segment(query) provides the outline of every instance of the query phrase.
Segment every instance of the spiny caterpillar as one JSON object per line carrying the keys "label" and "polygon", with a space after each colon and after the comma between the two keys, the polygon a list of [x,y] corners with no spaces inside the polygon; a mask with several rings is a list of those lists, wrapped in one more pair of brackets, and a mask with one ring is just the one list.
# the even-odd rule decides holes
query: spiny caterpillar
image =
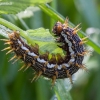
{"label": "spiny caterpillar", "polygon": [[87,70],[83,65],[82,62],[84,58],[84,56],[87,52],[84,48],[83,43],[85,43],[85,41],[84,41],[87,37],[80,39],[77,33],[80,29],[78,29],[79,25],[78,25],[74,28],[70,28],[68,25],[68,19],[66,19],[63,25],[61,22],[57,22],[54,26],[53,29],[53,33],[57,36],[56,41],[63,44],[61,45],[63,46],[58,46],[61,48],[66,52],[65,56],[63,57],[59,54],[52,54],[52,56],[49,60],[49,52],[47,52],[41,55],[40,53],[39,55],[39,46],[37,44],[33,46],[30,46],[24,42],[20,36],[20,33],[16,31],[12,32],[13,33],[8,33],[8,35],[9,39],[0,39],[6,42],[5,43],[5,44],[9,44],[10,46],[2,50],[2,51],[6,50],[10,50],[5,54],[7,54],[11,52],[15,52],[15,56],[10,59],[9,61],[10,61],[16,58],[15,62],[20,59],[25,63],[20,69],[21,71],[24,67],[26,71],[29,67],[32,67],[36,72],[36,74],[32,80],[32,81],[39,78],[42,75],[48,78],[52,79],[52,84],[54,84],[56,80],[56,79],[60,79],[69,78],[71,83],[73,83],[72,79],[72,75],[77,72],[80,68]]}

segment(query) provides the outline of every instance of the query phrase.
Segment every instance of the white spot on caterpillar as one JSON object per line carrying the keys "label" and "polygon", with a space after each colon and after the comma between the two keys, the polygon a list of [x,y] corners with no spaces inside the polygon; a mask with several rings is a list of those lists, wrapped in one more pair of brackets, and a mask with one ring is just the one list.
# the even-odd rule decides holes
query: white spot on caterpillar
{"label": "white spot on caterpillar", "polygon": [[62,65],[59,65],[58,67],[59,71],[62,67]]}
{"label": "white spot on caterpillar", "polygon": [[21,44],[22,44],[19,39],[18,38],[18,43]]}
{"label": "white spot on caterpillar", "polygon": [[46,61],[43,59],[37,58],[37,61],[41,63],[45,63]]}
{"label": "white spot on caterpillar", "polygon": [[71,42],[67,39],[67,35],[63,34],[62,34],[65,39],[66,43],[67,43]]}
{"label": "white spot on caterpillar", "polygon": [[22,49],[28,51],[26,50],[30,50],[28,49],[24,46],[22,45],[21,47]]}
{"label": "white spot on caterpillar", "polygon": [[67,38],[67,34],[66,36],[63,32],[61,33],[62,35],[65,39],[66,43],[68,43],[68,46],[71,47],[72,45],[72,44]]}
{"label": "white spot on caterpillar", "polygon": [[72,48],[70,47],[69,46],[69,50],[71,53],[74,52]]}
{"label": "white spot on caterpillar", "polygon": [[37,56],[34,52],[30,53],[32,52],[28,52],[28,56],[29,55],[34,57],[35,56]]}
{"label": "white spot on caterpillar", "polygon": [[47,66],[48,68],[52,68],[56,65],[54,64],[49,64],[48,62]]}
{"label": "white spot on caterpillar", "polygon": [[68,46],[71,47],[72,45],[71,41],[70,43],[69,41]]}
{"label": "white spot on caterpillar", "polygon": [[73,57],[72,60],[71,58],[69,62],[74,62],[75,60]]}
{"label": "white spot on caterpillar", "polygon": [[63,64],[64,66],[69,67],[71,65],[64,63]]}
{"label": "white spot on caterpillar", "polygon": [[71,55],[75,54],[74,53],[74,52],[75,51],[71,52]]}

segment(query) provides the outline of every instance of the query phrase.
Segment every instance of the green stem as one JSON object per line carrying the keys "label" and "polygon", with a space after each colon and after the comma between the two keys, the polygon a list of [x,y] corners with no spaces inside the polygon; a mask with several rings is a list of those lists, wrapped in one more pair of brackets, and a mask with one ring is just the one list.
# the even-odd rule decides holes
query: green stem
{"label": "green stem", "polygon": [[[57,10],[57,0],[54,0],[50,3],[52,8],[56,10]],[[52,30],[53,25],[54,26],[55,21],[54,18],[53,20],[51,16],[50,26],[50,30]]]}
{"label": "green stem", "polygon": [[18,30],[19,32],[20,30],[20,35],[25,38],[28,42],[32,43],[32,41],[28,36],[26,31],[24,31],[18,27],[11,23],[1,18],[0,19],[0,24],[14,31]]}
{"label": "green stem", "polygon": [[29,28],[22,18],[21,18],[17,16],[18,20],[19,20],[21,25],[27,30],[29,29]]}

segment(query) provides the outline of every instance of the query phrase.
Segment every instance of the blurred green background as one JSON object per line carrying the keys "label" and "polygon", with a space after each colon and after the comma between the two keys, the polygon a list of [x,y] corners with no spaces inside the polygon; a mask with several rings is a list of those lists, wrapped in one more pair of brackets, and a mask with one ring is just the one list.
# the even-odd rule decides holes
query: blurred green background
{"label": "blurred green background", "polygon": [[[55,94],[53,89],[51,89],[51,81],[47,80],[46,80],[42,77],[36,81],[32,83],[31,84],[31,80],[34,76],[33,71],[30,67],[26,72],[20,71],[19,73],[18,70],[22,65],[20,62],[13,64],[7,61],[11,58],[11,54],[9,55],[5,55],[6,52],[0,52],[0,100],[51,100],[51,99],[54,95]],[[52,2],[48,4],[54,9],[58,11],[62,16],[67,17],[68,17],[71,22],[75,25],[81,23],[82,31],[86,32],[92,39],[95,42],[100,45],[100,0],[55,0]],[[88,50],[92,50],[92,55],[87,55],[84,62],[89,71],[87,72],[82,71],[82,74],[79,73],[78,76],[77,81],[76,79],[75,83],[70,91],[73,100],[100,100],[100,55],[96,53],[93,49],[86,45],[86,46]],[[7,20],[16,25],[24,30],[30,29],[34,29],[38,28],[43,27],[50,30],[50,32],[55,21],[40,9],[37,7],[33,7],[35,8],[29,8],[24,12],[19,13],[16,17],[16,15],[2,15],[1,17]],[[1,50],[5,47],[4,43],[0,41],[0,50]],[[2,37],[0,36],[0,38],[4,38]]]}

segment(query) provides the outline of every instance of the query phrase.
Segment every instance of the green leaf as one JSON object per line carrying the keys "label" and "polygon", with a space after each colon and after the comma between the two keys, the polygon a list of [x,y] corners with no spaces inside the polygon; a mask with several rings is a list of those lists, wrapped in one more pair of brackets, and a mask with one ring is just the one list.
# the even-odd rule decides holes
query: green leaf
{"label": "green leaf", "polygon": [[[69,92],[68,93],[69,90],[65,88],[67,87],[64,86],[64,80],[60,80],[58,81],[57,82],[55,88],[55,92],[57,96],[58,100],[72,100],[72,98]],[[65,82],[65,84],[69,85],[69,88],[71,84],[67,82],[66,84]],[[68,80],[68,79],[67,78],[67,80]]]}
{"label": "green leaf", "polygon": [[0,3],[0,14],[15,14],[23,10],[24,10],[31,5],[34,6],[32,5],[37,5],[41,3],[47,3],[53,1],[51,0],[1,0]]}
{"label": "green leaf", "polygon": [[54,54],[58,53],[63,54],[63,52],[61,48],[58,48],[57,43],[55,43],[55,39],[54,38],[50,33],[48,29],[40,28],[33,30],[27,30],[28,35],[31,41],[31,44],[37,43],[39,46],[41,51],[42,49],[42,53],[44,51],[49,51],[50,53],[54,53]]}

